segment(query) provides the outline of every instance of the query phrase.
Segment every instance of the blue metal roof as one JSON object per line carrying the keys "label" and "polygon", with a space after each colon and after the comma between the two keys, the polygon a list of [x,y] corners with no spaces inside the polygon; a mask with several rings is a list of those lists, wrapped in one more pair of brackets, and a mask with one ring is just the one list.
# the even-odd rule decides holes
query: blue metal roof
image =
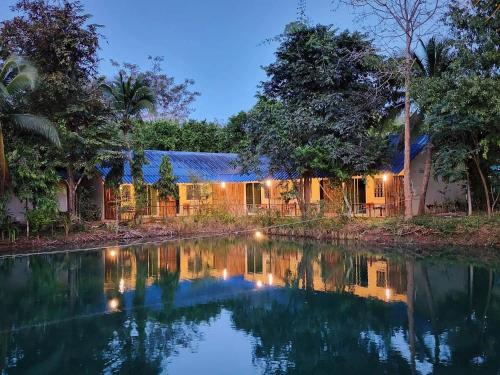
{"label": "blue metal roof", "polygon": [[[196,179],[203,181],[220,182],[243,182],[258,181],[266,178],[270,178],[278,180],[287,178],[283,172],[270,175],[266,172],[259,173],[241,173],[241,168],[237,164],[238,155],[230,153],[215,153],[193,152],[167,151],[145,150],[145,156],[146,162],[143,166],[143,171],[144,181],[149,184],[153,184],[159,180],[159,172],[161,163],[164,156],[168,156],[173,168],[173,173],[176,178],[178,183],[188,183]],[[132,177],[129,162],[125,161],[123,183],[132,183]],[[267,171],[267,159],[262,158],[261,167],[261,171]],[[98,168],[102,175],[106,176],[110,168]]]}
{"label": "blue metal roof", "polygon": [[[389,140],[390,147],[393,151],[393,152],[390,164],[390,168],[391,172],[395,174],[399,174],[403,170],[404,164],[404,151],[398,148],[400,142],[401,136],[399,135],[390,135]],[[410,157],[412,161],[420,152],[422,152],[429,142],[430,139],[428,135],[420,135],[412,142],[410,152]]]}
{"label": "blue metal roof", "polygon": [[[179,183],[189,183],[196,179],[203,181],[218,182],[244,182],[259,181],[268,178],[276,180],[284,180],[288,179],[286,172],[268,173],[268,162],[266,158],[261,158],[260,173],[241,173],[241,167],[237,166],[238,155],[233,153],[215,153],[168,151],[145,150],[145,156],[146,162],[143,166],[144,181],[149,184],[153,184],[159,180],[159,172],[161,163],[164,156],[168,156],[173,168],[173,173]],[[402,172],[404,159],[403,151],[398,150],[399,136],[391,136],[389,140],[390,146],[394,151],[394,155],[390,164],[390,170],[396,174]],[[426,134],[417,138],[411,147],[411,160],[420,153],[430,140]],[[129,162],[125,161],[123,183],[132,183],[132,177]],[[109,173],[109,168],[98,167],[99,172],[105,177]]]}

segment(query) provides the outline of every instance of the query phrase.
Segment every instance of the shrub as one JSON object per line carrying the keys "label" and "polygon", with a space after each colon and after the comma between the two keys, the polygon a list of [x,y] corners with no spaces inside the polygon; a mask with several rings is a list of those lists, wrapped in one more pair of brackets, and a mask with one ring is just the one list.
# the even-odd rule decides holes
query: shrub
{"label": "shrub", "polygon": [[30,230],[33,234],[38,234],[41,232],[46,230],[55,223],[58,217],[58,208],[57,203],[55,199],[51,197],[43,197],[38,200],[35,208],[27,212],[26,217],[29,224]]}

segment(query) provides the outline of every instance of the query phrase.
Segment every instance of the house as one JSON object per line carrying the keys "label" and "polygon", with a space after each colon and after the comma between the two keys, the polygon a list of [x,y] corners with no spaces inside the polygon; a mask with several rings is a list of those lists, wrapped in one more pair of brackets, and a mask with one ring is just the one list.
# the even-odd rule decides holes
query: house
{"label": "house", "polygon": [[[31,203],[22,201],[15,195],[10,195],[7,201],[6,210],[11,219],[16,222],[22,223],[26,223],[26,208],[31,209],[32,207]],[[68,188],[66,183],[62,180],[57,183],[56,195],[58,210],[60,212],[68,212]]]}
{"label": "house", "polygon": [[[152,218],[159,217],[186,216],[205,210],[224,210],[237,215],[253,214],[264,211],[283,216],[296,216],[301,214],[297,201],[290,196],[291,184],[284,173],[267,174],[266,160],[262,158],[261,173],[243,173],[238,165],[238,154],[145,150],[146,163],[143,167],[144,180],[147,185],[147,203],[141,214]],[[338,214],[343,204],[342,188],[346,190],[354,214],[364,216],[387,216],[401,213],[404,207],[403,188],[403,152],[395,149],[392,160],[388,166],[373,176],[353,176],[351,180],[341,188],[334,188],[327,177],[318,177],[312,179],[311,206],[326,213]],[[118,191],[105,187],[105,179],[109,170],[100,167],[100,177],[96,182],[96,200],[101,209],[103,220],[128,219],[132,218],[135,212],[135,195],[130,167],[126,162],[124,169],[123,179]],[[459,200],[465,200],[465,194],[460,184],[456,183],[448,184],[438,179],[431,178],[429,185],[426,204],[430,208]],[[417,138],[411,147],[411,179],[414,198],[413,206],[416,211],[418,203],[420,187],[423,175],[424,156],[422,152],[430,140],[424,135]],[[153,186],[160,178],[160,166],[164,156],[169,157],[179,188],[179,197],[177,201],[160,199],[156,190]],[[391,143],[395,148],[396,138],[392,137]]]}

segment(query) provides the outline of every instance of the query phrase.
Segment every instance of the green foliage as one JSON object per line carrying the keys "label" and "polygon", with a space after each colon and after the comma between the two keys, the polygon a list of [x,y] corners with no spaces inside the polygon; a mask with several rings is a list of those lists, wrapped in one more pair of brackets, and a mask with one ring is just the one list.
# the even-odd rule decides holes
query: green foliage
{"label": "green foliage", "polygon": [[83,187],[83,186],[78,189],[78,212],[81,218],[86,221],[96,221],[101,219],[101,210],[100,205],[96,204],[92,196],[94,188],[92,187]]}
{"label": "green foliage", "polygon": [[[259,164],[259,157],[268,156],[270,173],[283,172],[291,179],[295,176],[311,177],[319,173],[341,180],[355,174],[365,173],[379,166],[382,161],[387,141],[381,133],[381,122],[388,114],[392,96],[392,88],[383,73],[386,68],[385,61],[376,54],[370,41],[362,34],[345,32],[339,33],[326,26],[309,26],[300,22],[289,25],[278,39],[281,43],[276,53],[276,61],[264,68],[269,79],[262,83],[263,94],[256,105],[249,113],[244,128],[248,139],[240,152],[240,159],[247,169],[256,169]],[[303,190],[297,186],[295,191]]]}
{"label": "green foliage", "polygon": [[[451,31],[450,47],[454,53],[452,62],[447,70],[442,75],[422,80],[415,91],[414,95],[418,105],[425,109],[427,114],[425,120],[430,131],[431,138],[436,150],[434,158],[435,170],[439,175],[449,179],[464,179],[466,175],[474,176],[474,170],[486,176],[491,165],[498,164],[500,153],[500,84],[498,76],[498,63],[500,59],[500,52],[498,48],[500,41],[498,30],[500,26],[498,17],[488,17],[496,12],[496,1],[484,1],[468,6],[458,2],[452,2],[447,15],[447,22]],[[489,181],[481,181],[478,175],[478,180],[486,200],[489,201]]]}
{"label": "green foliage", "polygon": [[36,206],[32,209],[27,212],[26,218],[30,226],[30,229],[33,234],[39,234],[43,231],[48,229],[51,226],[57,221],[58,215],[57,202],[54,196],[47,196],[43,197],[39,197],[36,202]]}
{"label": "green foliage", "polygon": [[205,152],[221,152],[221,126],[215,123],[208,122],[205,120],[201,121],[193,120],[189,120],[181,126],[180,143],[182,150]]}
{"label": "green foliage", "polygon": [[176,178],[173,174],[173,169],[168,156],[164,156],[161,163],[160,168],[160,179],[154,184],[154,188],[158,190],[159,198],[164,199],[171,198],[175,199],[179,199],[179,191],[178,186],[176,183]]}

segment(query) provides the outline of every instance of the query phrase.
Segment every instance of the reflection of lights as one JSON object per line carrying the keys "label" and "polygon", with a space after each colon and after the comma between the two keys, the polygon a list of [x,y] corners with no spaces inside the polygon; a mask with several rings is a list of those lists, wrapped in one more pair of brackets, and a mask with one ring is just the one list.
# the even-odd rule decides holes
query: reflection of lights
{"label": "reflection of lights", "polygon": [[117,298],[112,298],[114,299],[109,300],[108,305],[109,309],[113,311],[117,310],[119,305],[119,302]]}
{"label": "reflection of lights", "polygon": [[262,288],[263,284],[262,281],[258,280],[256,284],[256,285],[258,288]]}
{"label": "reflection of lights", "polygon": [[392,293],[391,289],[387,288],[385,290],[385,295],[387,300],[389,300],[391,297]]}
{"label": "reflection of lights", "polygon": [[111,250],[110,252],[110,256],[112,257],[116,257],[117,253],[115,250]]}
{"label": "reflection of lights", "polygon": [[273,283],[273,276],[274,275],[270,274],[268,276],[268,281],[269,285],[272,285]]}
{"label": "reflection of lights", "polygon": [[223,273],[223,279],[226,280],[227,280],[228,273],[226,268],[225,270],[224,268]]}
{"label": "reflection of lights", "polygon": [[388,178],[387,174],[384,174],[383,177],[383,181],[386,182]]}
{"label": "reflection of lights", "polygon": [[272,183],[273,182],[269,179],[267,180],[266,181],[266,185],[267,187],[271,187]]}
{"label": "reflection of lights", "polygon": [[119,291],[122,295],[124,293],[125,289],[125,283],[123,278],[121,278],[119,282]]}
{"label": "reflection of lights", "polygon": [[256,231],[255,234],[255,238],[259,239],[262,238],[263,234],[262,236],[262,232],[258,231]]}
{"label": "reflection of lights", "polygon": [[221,184],[221,188],[225,189],[226,185],[226,183],[225,182],[221,182],[220,186]]}

